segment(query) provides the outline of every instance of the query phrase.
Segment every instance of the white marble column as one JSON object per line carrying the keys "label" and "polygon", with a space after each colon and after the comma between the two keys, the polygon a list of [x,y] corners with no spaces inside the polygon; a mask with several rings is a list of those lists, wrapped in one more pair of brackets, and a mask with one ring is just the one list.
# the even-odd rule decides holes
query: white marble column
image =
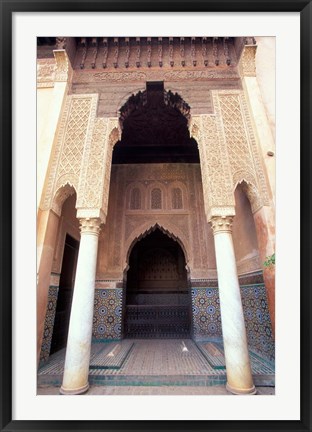
{"label": "white marble column", "polygon": [[212,217],[210,222],[212,226],[214,237],[219,289],[222,328],[227,380],[226,388],[233,394],[255,394],[256,392],[253,382],[249,356],[243,311],[237,272],[235,256],[232,238],[232,216],[220,216],[216,217]]}
{"label": "white marble column", "polygon": [[89,389],[88,379],[92,332],[94,301],[95,279],[98,244],[98,240],[101,222],[99,218],[87,218],[80,219],[81,229],[81,236],[78,259],[69,328],[66,353],[63,381],[60,391],[61,394],[80,394],[85,392]]}

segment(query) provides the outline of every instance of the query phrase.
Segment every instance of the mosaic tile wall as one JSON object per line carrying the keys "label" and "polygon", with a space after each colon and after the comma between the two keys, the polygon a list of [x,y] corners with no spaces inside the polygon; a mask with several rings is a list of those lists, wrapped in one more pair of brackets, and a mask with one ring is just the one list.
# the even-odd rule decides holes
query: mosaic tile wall
{"label": "mosaic tile wall", "polygon": [[193,287],[192,292],[193,337],[197,341],[213,338],[222,338],[221,321],[218,288],[214,287],[210,288],[203,288],[201,287],[197,288]]}
{"label": "mosaic tile wall", "polygon": [[266,290],[264,284],[255,284],[253,285],[249,285],[241,286],[241,295],[244,313],[248,343],[250,348],[272,360],[275,358],[275,347],[272,334],[271,323],[267,302]]}
{"label": "mosaic tile wall", "polygon": [[[248,343],[249,347],[254,351],[271,360],[275,358],[275,347],[271,327],[271,323],[268,309],[266,291],[263,283],[254,283],[253,285],[241,285],[241,293]],[[214,287],[207,288],[199,287],[192,287],[193,338],[197,341],[222,338],[221,318],[218,288]]]}
{"label": "mosaic tile wall", "polygon": [[51,344],[54,324],[58,294],[59,286],[50,286],[48,294],[48,302],[46,315],[44,327],[43,341],[42,342],[40,357],[40,364],[44,363],[48,360],[50,353]]}
{"label": "mosaic tile wall", "polygon": [[122,288],[112,288],[110,289],[95,289],[94,311],[93,322],[93,339],[98,340],[114,340],[122,338],[122,319],[123,301]]}

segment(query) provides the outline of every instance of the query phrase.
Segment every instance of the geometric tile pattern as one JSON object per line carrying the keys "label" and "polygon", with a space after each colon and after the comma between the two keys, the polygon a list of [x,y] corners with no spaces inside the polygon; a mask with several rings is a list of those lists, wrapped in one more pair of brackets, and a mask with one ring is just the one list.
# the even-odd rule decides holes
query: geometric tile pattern
{"label": "geometric tile pattern", "polygon": [[192,288],[192,303],[193,325],[193,336],[196,341],[205,340],[212,338],[222,338],[220,307],[218,288],[212,287],[210,288]]}
{"label": "geometric tile pattern", "polygon": [[95,289],[94,309],[93,324],[93,338],[97,340],[114,340],[121,339],[122,301],[123,288],[112,288],[110,289]]}
{"label": "geometric tile pattern", "polygon": [[[241,285],[240,289],[244,314],[245,323],[248,343],[249,348],[269,360],[275,359],[275,348],[267,300],[265,285],[261,283],[259,284],[245,285]],[[218,288],[211,287],[209,288],[192,288],[193,337],[195,341],[204,341],[216,339],[222,339],[222,333],[220,307]]]}
{"label": "geometric tile pattern", "polygon": [[266,290],[264,284],[258,284],[256,285],[241,286],[241,295],[243,307],[246,328],[248,343],[249,347],[254,351],[271,360],[275,358],[275,350],[270,317],[267,302]]}
{"label": "geometric tile pattern", "polygon": [[50,353],[51,344],[54,324],[56,309],[57,300],[59,287],[55,286],[50,286],[48,294],[48,302],[45,320],[43,338],[40,355],[40,365],[48,360]]}

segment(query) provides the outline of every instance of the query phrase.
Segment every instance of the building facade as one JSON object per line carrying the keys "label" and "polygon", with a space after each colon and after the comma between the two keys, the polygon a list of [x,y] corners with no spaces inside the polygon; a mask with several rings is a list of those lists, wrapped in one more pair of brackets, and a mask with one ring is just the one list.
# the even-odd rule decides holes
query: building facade
{"label": "building facade", "polygon": [[117,37],[59,38],[38,38],[37,63],[37,118],[38,178],[37,238],[38,250],[37,333],[38,365],[46,362],[51,354],[66,346],[65,369],[61,393],[78,394],[87,390],[91,342],[127,338],[191,338],[195,340],[223,340],[228,389],[237,394],[254,392],[248,352],[249,347],[270,360],[274,359],[275,300],[274,285],[274,265],[266,265],[267,258],[275,252],[275,187],[274,38],[232,37]]}

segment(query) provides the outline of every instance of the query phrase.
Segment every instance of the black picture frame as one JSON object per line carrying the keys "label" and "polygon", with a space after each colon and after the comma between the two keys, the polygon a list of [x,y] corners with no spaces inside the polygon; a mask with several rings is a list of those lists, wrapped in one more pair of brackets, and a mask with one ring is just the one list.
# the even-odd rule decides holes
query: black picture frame
{"label": "black picture frame", "polygon": [[[1,194],[0,206],[1,222],[0,238],[1,242],[0,261],[1,288],[0,292],[1,346],[0,400],[1,408],[1,431],[63,431],[67,430],[84,431],[165,431],[169,430],[188,431],[194,430],[209,431],[306,431],[312,431],[311,412],[311,297],[310,289],[311,277],[311,169],[311,79],[312,75],[311,64],[311,33],[312,11],[311,0],[216,0],[212,1],[204,0],[164,0],[153,1],[135,0],[131,1],[121,0],[63,1],[59,0],[53,1],[36,0],[32,1],[20,1],[0,0],[1,26],[1,144],[0,148],[1,178],[0,182]],[[301,150],[300,166],[301,178],[300,196],[301,200],[300,269],[300,284],[301,288],[300,301],[301,308],[300,319],[301,330],[300,334],[301,354],[300,366],[301,420],[295,421],[117,421],[12,421],[12,318],[12,245],[12,163],[12,45],[12,16],[14,12],[89,12],[91,11],[138,12],[202,12],[300,12],[301,104],[301,124],[300,128]]]}

